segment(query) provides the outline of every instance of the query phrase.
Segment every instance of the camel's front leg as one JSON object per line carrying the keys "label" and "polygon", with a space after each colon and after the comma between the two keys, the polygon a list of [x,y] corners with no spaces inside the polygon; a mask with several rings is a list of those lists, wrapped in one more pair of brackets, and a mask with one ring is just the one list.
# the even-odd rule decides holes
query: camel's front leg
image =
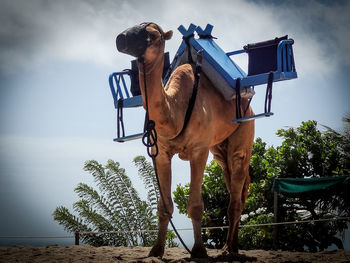
{"label": "camel's front leg", "polygon": [[209,149],[202,149],[198,151],[194,151],[190,159],[191,173],[190,193],[187,208],[188,214],[192,221],[194,233],[194,245],[191,254],[192,258],[207,258],[207,253],[202,241],[201,234],[201,224],[202,216],[204,211],[204,207],[201,193],[201,189],[203,178],[203,174],[208,155]]}
{"label": "camel's front leg", "polygon": [[159,180],[160,186],[164,200],[160,197],[158,204],[158,211],[159,223],[158,236],[155,244],[151,251],[150,250],[149,256],[162,257],[164,253],[165,242],[166,240],[166,235],[170,218],[173,212],[173,203],[171,197],[171,157],[164,153],[160,151],[156,159],[157,169]]}

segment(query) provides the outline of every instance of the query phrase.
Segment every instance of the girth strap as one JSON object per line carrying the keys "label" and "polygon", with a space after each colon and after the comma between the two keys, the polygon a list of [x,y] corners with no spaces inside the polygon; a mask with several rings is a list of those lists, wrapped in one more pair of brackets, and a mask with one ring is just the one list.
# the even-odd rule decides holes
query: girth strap
{"label": "girth strap", "polygon": [[240,84],[240,78],[237,78],[236,81],[236,85],[235,89],[236,95],[236,117],[237,119],[241,119],[242,118],[241,105],[241,101]]}
{"label": "girth strap", "polygon": [[120,137],[120,129],[122,133],[122,137],[125,137],[125,132],[123,118],[123,99],[120,98],[118,101],[117,110],[117,135],[119,139]]}
{"label": "girth strap", "polygon": [[274,73],[272,72],[270,72],[268,76],[268,81],[266,90],[265,101],[265,113],[267,113],[271,111],[271,107],[272,93],[272,88]]}
{"label": "girth strap", "polygon": [[192,114],[196,99],[198,91],[198,88],[200,77],[202,65],[202,56],[203,50],[199,50],[197,53],[197,59],[194,76],[194,83],[192,92],[186,112],[184,120],[184,124],[182,129],[178,136],[182,135],[186,128],[190,120]]}

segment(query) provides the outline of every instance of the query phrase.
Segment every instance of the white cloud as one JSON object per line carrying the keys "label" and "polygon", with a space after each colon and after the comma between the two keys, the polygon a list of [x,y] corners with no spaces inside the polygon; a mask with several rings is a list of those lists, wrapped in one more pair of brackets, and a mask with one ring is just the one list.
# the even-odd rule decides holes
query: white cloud
{"label": "white cloud", "polygon": [[105,1],[96,3],[87,1],[9,1],[2,3],[1,13],[2,20],[1,41],[2,45],[0,57],[3,69],[23,68],[39,66],[48,61],[56,59],[71,62],[78,61],[94,63],[100,65],[105,65],[109,66],[116,63],[116,58],[115,37],[121,29],[127,27],[128,15],[134,18],[135,14],[132,8],[128,6],[127,2]]}
{"label": "white cloud", "polygon": [[[302,6],[292,5],[285,6],[281,5],[276,6],[244,1],[224,1],[219,4],[214,1],[153,1],[149,2],[127,1],[114,1],[108,0],[96,2],[92,1],[18,1],[2,1],[1,15],[2,19],[0,56],[2,70],[6,70],[39,66],[50,60],[76,61],[93,63],[106,66],[119,65],[128,65],[130,57],[117,53],[114,41],[117,34],[126,28],[143,21],[154,21],[158,23],[166,30],[173,29],[175,33],[173,40],[167,44],[173,56],[181,40],[181,36],[176,29],[181,23],[186,26],[191,22],[203,26],[209,23],[214,25],[214,35],[219,37],[218,42],[225,51],[239,49],[245,44],[264,40],[289,33],[296,41],[295,49],[298,62],[307,71],[319,71],[335,63],[347,63],[349,59],[348,44],[349,36],[346,32],[349,22],[349,3],[344,6],[328,6],[312,1]],[[323,22],[319,26],[328,25],[330,29],[318,28],[320,18]],[[315,27],[319,31],[318,35],[310,31]]]}

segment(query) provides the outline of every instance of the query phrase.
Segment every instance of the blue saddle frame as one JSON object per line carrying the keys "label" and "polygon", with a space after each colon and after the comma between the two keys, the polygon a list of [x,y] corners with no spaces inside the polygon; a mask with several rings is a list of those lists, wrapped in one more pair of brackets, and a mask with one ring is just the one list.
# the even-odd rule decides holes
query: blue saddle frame
{"label": "blue saddle frame", "polygon": [[[248,53],[247,49],[242,49],[226,53],[216,44],[211,35],[213,26],[208,24],[204,30],[200,27],[191,23],[187,30],[182,24],[178,29],[183,36],[183,40],[166,74],[164,74],[163,83],[166,84],[171,74],[176,67],[180,65],[189,62],[183,57],[187,57],[188,45],[190,46],[192,56],[196,59],[196,52],[202,51],[204,61],[203,65],[205,74],[206,67],[210,69],[206,70],[214,73],[212,79],[220,80],[214,86],[224,86],[219,88],[223,95],[227,99],[233,99],[236,95],[236,85],[238,77],[240,81],[240,93],[250,96],[254,95],[254,87],[268,83],[269,73],[273,74],[272,81],[274,82],[293,79],[297,77],[292,46],[294,43],[293,39],[289,39],[281,40],[277,46],[277,53],[276,70],[255,75],[248,75],[230,58],[238,54]],[[113,98],[115,108],[118,109],[118,105],[124,108],[129,108],[142,106],[142,96],[130,96],[127,83],[124,77],[131,77],[131,70],[124,70],[124,71],[112,73],[109,77],[109,84]],[[268,117],[273,115],[271,111],[266,111],[266,107],[263,113],[248,117],[235,119],[233,122],[242,122],[264,117]],[[133,135],[118,137],[113,140],[121,142],[142,137],[143,133]],[[195,31],[199,37],[195,38]]]}
{"label": "blue saddle frame", "polygon": [[114,102],[114,106],[117,110],[119,101],[123,101],[122,102],[124,108],[138,107],[142,105],[142,97],[141,95],[132,97],[129,92],[126,80],[125,79],[126,75],[129,79],[130,77],[130,71],[128,70],[123,70],[125,71],[111,73],[109,77],[109,84],[111,92],[113,97]]}

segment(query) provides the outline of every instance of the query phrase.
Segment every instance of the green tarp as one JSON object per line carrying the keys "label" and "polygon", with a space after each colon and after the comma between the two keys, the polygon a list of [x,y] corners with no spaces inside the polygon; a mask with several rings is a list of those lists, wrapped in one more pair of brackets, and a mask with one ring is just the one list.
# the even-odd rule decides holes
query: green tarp
{"label": "green tarp", "polygon": [[337,177],[333,177],[311,178],[306,178],[302,179],[298,178],[276,178],[273,185],[272,190],[273,191],[288,193],[300,193],[318,190],[323,190],[335,185],[342,184],[349,184],[349,176],[341,176]]}

